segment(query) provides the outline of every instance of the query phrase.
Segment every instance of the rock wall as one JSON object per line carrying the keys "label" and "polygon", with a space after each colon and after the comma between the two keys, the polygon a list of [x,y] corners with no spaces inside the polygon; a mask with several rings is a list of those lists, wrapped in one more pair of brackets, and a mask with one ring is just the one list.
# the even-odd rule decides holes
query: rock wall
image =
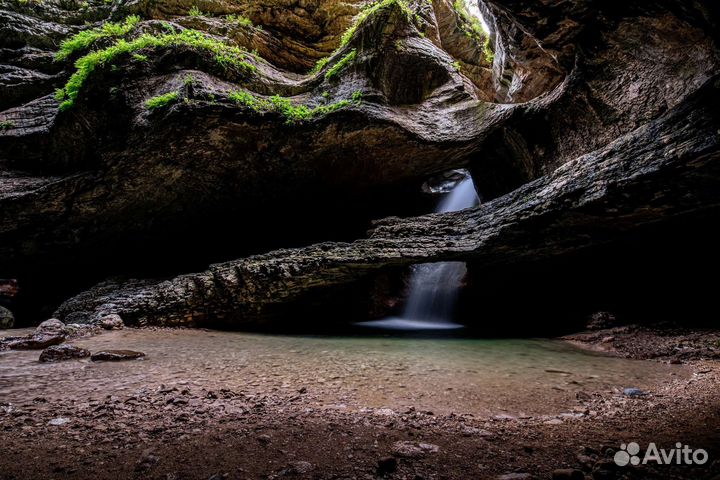
{"label": "rock wall", "polygon": [[[544,190],[526,190],[537,182],[576,182],[567,169],[585,170],[597,154],[623,159],[638,153],[628,139],[640,136],[651,151],[666,148],[648,129],[660,125],[711,86],[718,64],[716,7],[695,1],[627,2],[537,2],[489,0],[479,6],[492,31],[468,36],[467,18],[446,0],[427,2],[226,2],[222,1],[90,2],[1,0],[0,9],[0,201],[0,275],[20,281],[30,303],[51,305],[63,296],[111,275],[158,276],[203,269],[206,264],[277,248],[361,237],[371,218],[418,215],[422,210],[421,184],[430,176],[462,165],[470,168],[481,196],[521,210]],[[481,219],[432,216],[420,223],[433,231],[451,233]],[[468,251],[442,250],[396,261],[354,261],[380,268],[423,259],[464,257]],[[558,225],[558,243],[586,244],[568,225]],[[202,317],[220,318],[227,309],[212,302],[202,302]],[[88,29],[93,40],[72,50],[63,42]],[[391,230],[399,242],[414,243],[416,228]],[[602,197],[595,184],[605,182],[604,173],[583,186]],[[268,288],[279,305],[294,297]],[[129,14],[141,17],[126,30]],[[172,322],[186,322],[187,311]]]}

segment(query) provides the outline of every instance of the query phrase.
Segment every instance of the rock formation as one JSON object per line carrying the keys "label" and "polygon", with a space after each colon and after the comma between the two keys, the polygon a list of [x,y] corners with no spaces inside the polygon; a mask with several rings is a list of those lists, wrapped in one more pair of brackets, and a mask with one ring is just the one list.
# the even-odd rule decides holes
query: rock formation
{"label": "rock formation", "polygon": [[[100,278],[118,274],[164,276],[171,280],[108,281],[64,303],[56,313],[63,321],[87,321],[118,313],[127,324],[228,325],[286,316],[289,307],[328,295],[386,269],[421,261],[463,259],[481,267],[549,257],[619,239],[637,228],[681,217],[713,218],[717,206],[718,84],[717,6],[688,0],[610,2],[489,0],[478,3],[491,32],[480,33],[466,9],[443,0],[408,2],[388,0],[372,4],[325,2],[285,4],[274,2],[94,2],[75,8],[48,1],[2,4],[0,110],[0,276],[20,279],[22,288],[49,303],[60,278],[71,293]],[[463,166],[470,170],[485,204],[465,212],[415,217],[421,184],[431,175]],[[376,222],[370,237],[350,243],[326,243],[245,257],[265,249],[360,237],[373,217],[401,215]],[[83,22],[93,22],[91,33],[76,38]],[[199,274],[174,276],[222,260]]]}

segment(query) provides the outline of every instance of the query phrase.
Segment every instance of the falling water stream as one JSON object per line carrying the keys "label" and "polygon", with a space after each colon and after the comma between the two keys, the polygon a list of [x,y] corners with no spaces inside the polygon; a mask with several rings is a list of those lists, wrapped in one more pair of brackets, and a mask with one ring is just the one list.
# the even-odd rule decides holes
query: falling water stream
{"label": "falling water stream", "polygon": [[[401,316],[372,321],[358,323],[359,326],[400,330],[441,330],[462,328],[462,325],[453,322],[453,315],[459,291],[466,272],[466,263],[457,261],[418,264],[414,266],[410,281],[409,292],[405,307]],[[479,201],[471,176],[466,176],[441,200],[436,209],[436,214],[457,211],[477,205]]]}

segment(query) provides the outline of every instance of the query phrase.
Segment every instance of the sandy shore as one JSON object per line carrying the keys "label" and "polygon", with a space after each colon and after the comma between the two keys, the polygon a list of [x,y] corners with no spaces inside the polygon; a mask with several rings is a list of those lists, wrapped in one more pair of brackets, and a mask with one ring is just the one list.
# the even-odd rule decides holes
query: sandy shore
{"label": "sandy shore", "polygon": [[[109,393],[90,388],[84,396],[74,393],[63,396],[33,394],[31,398],[3,402],[0,406],[0,479],[55,478],[94,479],[147,478],[155,479],[280,478],[354,479],[358,478],[441,479],[548,478],[573,478],[571,472],[557,469],[576,469],[588,478],[657,478],[708,479],[720,473],[720,363],[713,359],[687,358],[680,374],[657,380],[636,396],[621,391],[584,389],[573,393],[576,398],[559,414],[535,414],[521,415],[431,411],[408,404],[404,407],[362,406],[362,402],[343,404],[322,402],[328,391],[283,379],[287,388],[246,387],[221,388],[201,382],[182,382]],[[709,461],[701,466],[654,465],[617,467],[612,457],[622,443],[629,442],[672,449],[677,441],[709,452]],[[599,344],[608,345],[607,335],[596,335]],[[646,343],[651,333],[635,336]],[[664,334],[656,336],[664,342],[672,337]]]}

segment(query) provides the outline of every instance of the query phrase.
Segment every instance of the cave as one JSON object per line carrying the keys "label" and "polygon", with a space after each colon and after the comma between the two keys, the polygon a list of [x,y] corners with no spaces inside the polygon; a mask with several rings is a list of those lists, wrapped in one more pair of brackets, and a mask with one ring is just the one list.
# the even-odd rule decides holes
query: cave
{"label": "cave", "polygon": [[599,2],[588,0],[301,0],[3,0],[0,7],[0,441],[0,479],[238,478],[387,479],[716,479],[720,474],[720,333],[717,283],[720,206],[720,8],[711,2],[694,0]]}

